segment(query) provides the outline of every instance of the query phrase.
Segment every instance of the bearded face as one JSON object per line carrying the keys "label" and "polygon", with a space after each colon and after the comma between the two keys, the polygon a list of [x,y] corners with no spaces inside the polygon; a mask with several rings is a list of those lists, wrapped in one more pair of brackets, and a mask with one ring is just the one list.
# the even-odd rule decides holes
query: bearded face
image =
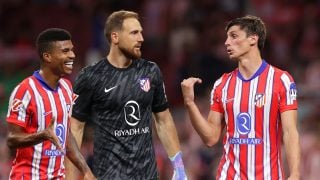
{"label": "bearded face", "polygon": [[141,58],[141,46],[143,41],[144,41],[142,33],[142,28],[139,21],[137,19],[133,18],[129,18],[124,20],[122,29],[123,30],[119,31],[118,47],[121,52],[122,53],[129,59],[137,59]]}

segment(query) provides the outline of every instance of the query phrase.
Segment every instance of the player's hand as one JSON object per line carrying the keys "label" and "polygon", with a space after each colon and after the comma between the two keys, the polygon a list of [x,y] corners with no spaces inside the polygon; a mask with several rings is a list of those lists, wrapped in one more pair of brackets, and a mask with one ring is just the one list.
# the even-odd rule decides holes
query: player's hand
{"label": "player's hand", "polygon": [[59,140],[55,133],[54,126],[55,119],[53,116],[48,127],[44,130],[45,137],[48,141],[49,140],[56,146],[59,151],[64,152]]}
{"label": "player's hand", "polygon": [[183,95],[185,105],[189,105],[187,104],[192,103],[194,102],[194,87],[195,83],[202,83],[202,80],[199,78],[189,77],[191,78],[185,79],[181,82],[182,95]]}
{"label": "player's hand", "polygon": [[182,168],[177,168],[179,169],[174,169],[174,173],[172,179],[173,180],[187,180],[187,178],[184,168],[180,169]]}
{"label": "player's hand", "polygon": [[173,166],[174,170],[174,171],[173,175],[172,180],[187,180],[187,177],[185,172],[184,165],[182,159],[182,155],[181,151],[177,152],[173,157],[169,157],[170,160]]}

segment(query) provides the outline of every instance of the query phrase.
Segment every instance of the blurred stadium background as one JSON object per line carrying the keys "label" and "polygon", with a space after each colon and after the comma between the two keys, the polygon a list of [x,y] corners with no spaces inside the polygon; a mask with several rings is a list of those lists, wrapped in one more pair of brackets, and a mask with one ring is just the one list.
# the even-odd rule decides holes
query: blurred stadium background
{"label": "blurred stadium background", "polygon": [[[203,78],[203,84],[196,87],[197,101],[202,112],[206,116],[209,110],[209,92],[215,80],[224,72],[229,71],[237,65],[228,60],[224,45],[225,37],[224,29],[226,22],[232,18],[248,14],[258,15],[266,22],[268,31],[266,46],[263,52],[263,56],[269,63],[289,71],[294,77],[298,87],[299,105],[299,130],[301,134],[302,156],[302,162],[301,171],[302,179],[311,180],[319,179],[320,175],[320,49],[320,0],[314,0],[178,0],[172,1],[164,0],[29,0],[0,0],[0,155],[0,179],[8,179],[13,153],[9,151],[6,145],[6,124],[5,120],[10,92],[19,81],[28,76],[39,67],[38,59],[34,46],[34,41],[38,33],[49,27],[60,27],[69,30],[72,35],[77,57],[73,73],[69,78],[72,82],[81,68],[98,60],[106,55],[107,45],[103,33],[105,19],[112,11],[121,9],[132,10],[139,12],[144,30],[143,57],[158,63],[163,72],[165,80],[167,94],[178,131],[189,179],[200,180],[214,179],[217,165],[222,152],[221,143],[211,148],[205,147],[191,125],[183,105],[180,89],[180,81],[189,76],[197,76]],[[163,180],[171,179],[172,167],[156,136],[154,143],[157,155],[159,171]],[[82,151],[91,164],[92,146],[92,129],[88,125]]]}

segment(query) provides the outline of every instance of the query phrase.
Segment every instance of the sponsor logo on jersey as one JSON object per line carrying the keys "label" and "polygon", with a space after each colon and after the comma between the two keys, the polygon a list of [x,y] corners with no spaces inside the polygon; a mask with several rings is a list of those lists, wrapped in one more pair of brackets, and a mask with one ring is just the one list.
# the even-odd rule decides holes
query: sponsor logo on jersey
{"label": "sponsor logo on jersey", "polygon": [[[235,98],[228,98],[230,99],[225,99],[223,102],[227,104],[228,103],[232,102],[234,99]],[[219,101],[219,99],[216,100]]]}
{"label": "sponsor logo on jersey", "polygon": [[261,93],[259,93],[255,95],[254,102],[257,107],[261,107],[264,106],[265,102],[265,94]]}
{"label": "sponsor logo on jersey", "polygon": [[149,127],[146,127],[142,128],[134,128],[130,129],[116,130],[114,131],[114,135],[117,136],[130,136],[142,134],[150,133],[150,131]]}
{"label": "sponsor logo on jersey", "polygon": [[149,127],[139,127],[135,128],[139,123],[141,119],[140,112],[140,108],[139,104],[135,101],[134,100],[130,100],[125,104],[124,109],[125,120],[126,124],[127,124],[133,128],[127,129],[123,129],[115,130],[114,132],[114,136],[119,136],[117,137],[126,136],[130,136],[142,134],[150,133],[150,131]]}
{"label": "sponsor logo on jersey", "polygon": [[290,91],[289,89],[290,96],[292,100],[296,100],[297,94],[296,84],[295,83],[291,83],[290,86]]}
{"label": "sponsor logo on jersey", "polygon": [[113,86],[113,87],[107,89],[106,87],[104,90],[104,92],[107,93],[116,88],[117,88],[117,86]]}
{"label": "sponsor logo on jersey", "polygon": [[15,112],[17,112],[17,111],[21,110],[21,109],[23,105],[22,101],[18,99],[14,99],[11,105],[11,110]]}
{"label": "sponsor logo on jersey", "polygon": [[245,112],[241,113],[239,113],[236,118],[236,126],[238,133],[242,135],[246,135],[250,132],[251,128],[251,118],[249,114]]}
{"label": "sponsor logo on jersey", "polygon": [[234,138],[232,137],[227,141],[231,144],[249,144],[253,145],[260,144],[262,143],[262,139],[258,138],[242,138],[242,136],[247,136],[251,130],[251,122],[252,120],[250,114],[249,114],[245,112],[241,112],[243,113],[239,113],[236,118],[236,129],[239,134],[240,134],[240,138]]}
{"label": "sponsor logo on jersey", "polygon": [[248,144],[253,145],[260,144],[262,143],[262,139],[256,138],[230,138],[229,141],[230,144]]}
{"label": "sponsor logo on jersey", "polygon": [[143,91],[148,92],[150,89],[150,82],[149,78],[140,78],[139,81],[140,87]]}
{"label": "sponsor logo on jersey", "polygon": [[47,111],[49,112],[45,112],[44,111],[43,116],[46,116],[52,113],[52,111]]}
{"label": "sponsor logo on jersey", "polygon": [[44,155],[47,156],[60,156],[64,154],[64,153],[60,151],[55,149],[55,150],[50,149],[49,151],[48,149],[44,151]]}
{"label": "sponsor logo on jersey", "polygon": [[136,126],[140,121],[140,109],[139,104],[135,101],[131,100],[127,102],[124,107],[125,121],[128,125],[132,126]]}
{"label": "sponsor logo on jersey", "polygon": [[56,134],[58,138],[61,145],[63,145],[65,141],[65,136],[66,132],[65,128],[63,124],[57,124],[55,131]]}

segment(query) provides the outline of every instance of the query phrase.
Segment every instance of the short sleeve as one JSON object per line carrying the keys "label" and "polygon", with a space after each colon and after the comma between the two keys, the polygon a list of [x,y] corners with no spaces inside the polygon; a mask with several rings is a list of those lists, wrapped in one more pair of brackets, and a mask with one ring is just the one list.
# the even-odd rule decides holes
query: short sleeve
{"label": "short sleeve", "polygon": [[210,106],[212,111],[221,112],[219,113],[224,113],[224,111],[222,102],[221,98],[222,100],[221,94],[222,96],[222,87],[221,87],[223,76],[222,76],[215,82],[210,94]]}
{"label": "short sleeve", "polygon": [[74,102],[72,110],[72,116],[79,120],[80,121],[84,122],[88,120],[90,116],[91,112],[91,107],[93,92],[91,88],[89,73],[86,69],[82,69],[76,79],[73,87],[74,95]]}
{"label": "short sleeve", "polygon": [[289,73],[285,72],[283,72],[283,73],[280,77],[280,82],[281,80],[280,87],[280,97],[279,101],[280,105],[280,112],[283,112],[289,110],[293,110],[298,108],[297,99],[297,90],[296,85],[292,77]]}
{"label": "short sleeve", "polygon": [[154,65],[151,70],[151,72],[154,72],[154,77],[153,79],[155,83],[155,90],[153,98],[152,107],[152,111],[156,113],[159,112],[161,112],[167,109],[168,107],[168,103],[165,91],[165,86],[163,80],[162,74],[158,66],[154,63],[153,63]]}
{"label": "short sleeve", "polygon": [[9,102],[8,111],[6,119],[7,122],[26,128],[29,120],[32,114],[31,105],[31,94],[26,85],[23,85],[26,83],[20,83],[19,85],[15,87],[10,96]]}

